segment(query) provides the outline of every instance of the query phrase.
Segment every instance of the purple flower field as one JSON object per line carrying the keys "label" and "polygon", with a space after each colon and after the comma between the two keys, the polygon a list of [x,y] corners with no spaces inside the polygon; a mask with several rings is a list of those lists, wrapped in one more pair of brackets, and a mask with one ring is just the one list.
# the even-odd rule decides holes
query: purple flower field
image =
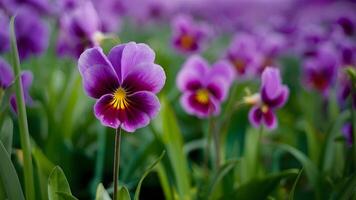
{"label": "purple flower field", "polygon": [[44,0],[0,0],[0,200],[153,200],[261,200],[265,199],[348,200],[356,197],[356,1],[352,0]]}

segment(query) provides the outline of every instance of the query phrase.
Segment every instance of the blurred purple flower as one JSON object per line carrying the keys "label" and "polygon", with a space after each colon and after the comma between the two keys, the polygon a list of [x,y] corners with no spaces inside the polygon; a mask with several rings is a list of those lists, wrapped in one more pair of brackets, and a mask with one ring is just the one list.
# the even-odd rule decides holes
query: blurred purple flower
{"label": "blurred purple flower", "polygon": [[226,53],[226,57],[234,67],[237,75],[237,77],[248,77],[256,72],[258,65],[259,64],[262,57],[261,56],[257,49],[256,39],[252,36],[247,34],[239,34],[234,36],[234,38],[229,47]]}
{"label": "blurred purple flower", "polygon": [[43,53],[47,49],[49,41],[49,32],[48,27],[39,17],[36,13],[31,10],[27,9],[20,9],[17,14],[15,20],[15,25],[16,37],[19,53],[20,59],[23,60],[33,55],[39,55]]}
{"label": "blurred purple flower", "polygon": [[99,18],[95,9],[93,5],[90,1],[85,1],[71,11],[65,12],[60,18],[60,27],[59,34],[57,42],[57,51],[58,55],[63,56],[70,56],[76,58],[78,58],[83,51],[87,48],[92,47],[98,44],[98,40],[97,36],[101,34],[100,29],[100,23]]}
{"label": "blurred purple flower", "polygon": [[258,31],[257,35],[258,51],[259,49],[261,56],[262,54],[262,58],[260,58],[260,62],[257,71],[258,74],[261,74],[267,67],[272,66],[278,67],[278,57],[283,53],[281,52],[286,53],[287,48],[287,44],[285,39],[282,35],[271,31],[262,29]]}
{"label": "blurred purple flower", "polygon": [[346,139],[346,143],[348,147],[351,147],[353,144],[353,128],[351,123],[348,123],[344,125],[342,129],[342,133],[345,139]]}
{"label": "blurred purple flower", "polygon": [[[24,96],[25,104],[31,106],[33,103],[33,101],[29,93],[30,87],[32,85],[33,79],[33,75],[31,71],[23,71],[21,74],[21,80],[23,88],[23,94]],[[14,94],[12,94],[10,98],[10,104],[12,109],[16,114],[17,112],[17,108],[16,95]]]}
{"label": "blurred purple flower", "polygon": [[260,93],[260,100],[253,106],[249,112],[249,122],[255,127],[259,127],[262,123],[269,129],[275,129],[278,124],[276,114],[275,116],[276,109],[281,108],[287,102],[289,95],[289,90],[287,86],[282,84],[282,82],[279,69],[275,68],[267,67],[262,74],[262,81]]}
{"label": "blurred purple flower", "polygon": [[0,10],[0,44],[0,53],[6,52],[9,48],[10,47],[9,40],[9,18]]}
{"label": "blurred purple flower", "polygon": [[149,121],[158,113],[160,106],[159,100],[155,95],[163,88],[166,77],[162,67],[154,63],[155,54],[151,48],[145,44],[138,44],[131,42],[126,44],[118,45],[111,49],[107,57],[99,46],[85,50],[81,55],[78,61],[78,67],[83,79],[84,88],[88,96],[97,99],[94,109],[95,116],[99,119],[104,126],[115,128],[120,127],[129,132],[133,132],[137,129],[148,125]]}
{"label": "blurred purple flower", "polygon": [[14,78],[14,75],[8,63],[4,60],[0,58],[0,90],[4,90],[10,86]]}
{"label": "blurred purple flower", "polygon": [[173,19],[172,26],[172,43],[174,48],[183,53],[193,53],[201,51],[204,45],[211,34],[211,31],[207,25],[202,23],[198,23],[194,21],[190,16],[186,15],[179,15]]}
{"label": "blurred purple flower", "polygon": [[220,105],[227,97],[230,86],[234,79],[234,68],[226,61],[221,60],[217,62],[210,68],[208,63],[204,59],[199,56],[192,56],[187,60],[177,77],[177,85],[179,90],[183,93],[180,100],[182,106],[187,113],[194,115],[200,118],[204,118],[213,115],[218,115],[220,112]]}
{"label": "blurred purple flower", "polygon": [[153,22],[168,18],[171,13],[171,11],[175,4],[174,1],[160,0],[144,0],[146,1],[138,0],[127,0],[124,4],[126,8],[126,11],[129,17],[134,19],[136,23],[140,25],[145,24],[149,24],[149,22]]}
{"label": "blurred purple flower", "polygon": [[326,96],[328,93],[329,89],[334,83],[337,76],[337,71],[339,64],[339,60],[335,51],[328,45],[322,47],[318,49],[315,56],[309,58],[304,62],[303,67],[303,76],[305,84],[309,87],[315,89],[321,93]]}
{"label": "blurred purple flower", "polygon": [[100,19],[100,29],[104,32],[117,32],[119,29],[121,22],[120,18],[121,18],[126,11],[125,5],[123,0],[93,0],[93,4],[97,11],[99,19]]}
{"label": "blurred purple flower", "polygon": [[3,8],[8,14],[12,15],[16,14],[17,10],[21,7],[26,7],[30,8],[33,12],[36,12],[36,14],[51,14],[53,10],[49,1],[47,0],[0,0],[0,8]]}

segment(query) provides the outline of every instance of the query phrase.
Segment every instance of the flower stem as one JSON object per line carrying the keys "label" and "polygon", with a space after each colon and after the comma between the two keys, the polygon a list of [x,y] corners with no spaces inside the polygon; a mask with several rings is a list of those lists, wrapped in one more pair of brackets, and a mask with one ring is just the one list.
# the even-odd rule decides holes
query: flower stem
{"label": "flower stem", "polygon": [[121,134],[121,128],[117,128],[119,129],[116,129],[115,138],[115,148],[114,163],[114,167],[113,171],[114,175],[113,180],[114,178],[114,189],[113,200],[118,200],[117,194],[118,188],[119,171],[120,159],[120,152]]}
{"label": "flower stem", "polygon": [[27,117],[24,98],[23,93],[23,87],[21,82],[20,73],[21,73],[20,64],[17,46],[15,32],[14,27],[14,23],[15,17],[12,17],[10,22],[11,34],[11,53],[12,63],[14,70],[16,79],[15,82],[16,98],[18,113],[18,117],[20,134],[20,138],[21,146],[23,153],[24,164],[23,168],[24,176],[25,188],[26,200],[35,200],[35,195],[34,182],[32,161],[31,152],[31,148],[29,132],[28,127]]}
{"label": "flower stem", "polygon": [[210,146],[211,144],[211,137],[212,133],[213,125],[212,117],[210,115],[208,123],[209,125],[208,129],[207,140],[205,150],[204,165],[206,169],[208,169],[209,163]]}
{"label": "flower stem", "polygon": [[215,157],[216,155],[215,161],[215,165],[216,169],[219,169],[220,165],[220,143],[219,136],[217,131],[216,130],[215,132],[213,127],[212,130],[213,128],[212,133],[215,146],[215,155],[216,153]]}

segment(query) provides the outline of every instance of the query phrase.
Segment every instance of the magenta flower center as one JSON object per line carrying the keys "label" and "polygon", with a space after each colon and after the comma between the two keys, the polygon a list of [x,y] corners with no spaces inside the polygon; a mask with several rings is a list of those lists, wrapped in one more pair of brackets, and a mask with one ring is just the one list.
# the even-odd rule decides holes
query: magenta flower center
{"label": "magenta flower center", "polygon": [[209,91],[206,89],[200,89],[198,90],[197,91],[195,97],[198,102],[202,104],[208,104],[209,102]]}
{"label": "magenta flower center", "polygon": [[194,38],[191,36],[187,34],[183,35],[182,35],[180,39],[180,42],[183,48],[187,49],[191,49],[192,45],[193,47],[194,42]]}
{"label": "magenta flower center", "polygon": [[127,97],[127,92],[121,87],[119,87],[113,94],[113,99],[110,104],[111,105],[116,109],[119,110],[125,110],[129,105],[129,101]]}
{"label": "magenta flower center", "polygon": [[236,69],[240,74],[243,74],[245,72],[245,68],[246,64],[244,60],[242,59],[237,58],[238,59],[234,59],[232,62]]}

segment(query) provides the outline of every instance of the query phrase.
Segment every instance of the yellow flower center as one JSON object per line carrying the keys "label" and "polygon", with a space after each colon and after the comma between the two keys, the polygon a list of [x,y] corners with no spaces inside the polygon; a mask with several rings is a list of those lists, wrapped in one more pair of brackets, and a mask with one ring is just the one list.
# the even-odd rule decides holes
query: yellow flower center
{"label": "yellow flower center", "polygon": [[127,94],[125,90],[123,88],[119,87],[113,94],[113,99],[111,103],[112,106],[116,109],[121,110],[119,109],[123,110],[128,107],[129,103],[128,99],[127,98]]}
{"label": "yellow flower center", "polygon": [[270,108],[266,105],[262,105],[261,110],[263,113],[267,113],[269,109]]}
{"label": "yellow flower center", "polygon": [[182,38],[180,39],[182,47],[186,49],[190,49],[192,46],[194,42],[194,38],[188,35],[184,35],[180,37]]}
{"label": "yellow flower center", "polygon": [[199,89],[196,93],[196,99],[199,103],[206,104],[209,102],[209,91],[206,89]]}

